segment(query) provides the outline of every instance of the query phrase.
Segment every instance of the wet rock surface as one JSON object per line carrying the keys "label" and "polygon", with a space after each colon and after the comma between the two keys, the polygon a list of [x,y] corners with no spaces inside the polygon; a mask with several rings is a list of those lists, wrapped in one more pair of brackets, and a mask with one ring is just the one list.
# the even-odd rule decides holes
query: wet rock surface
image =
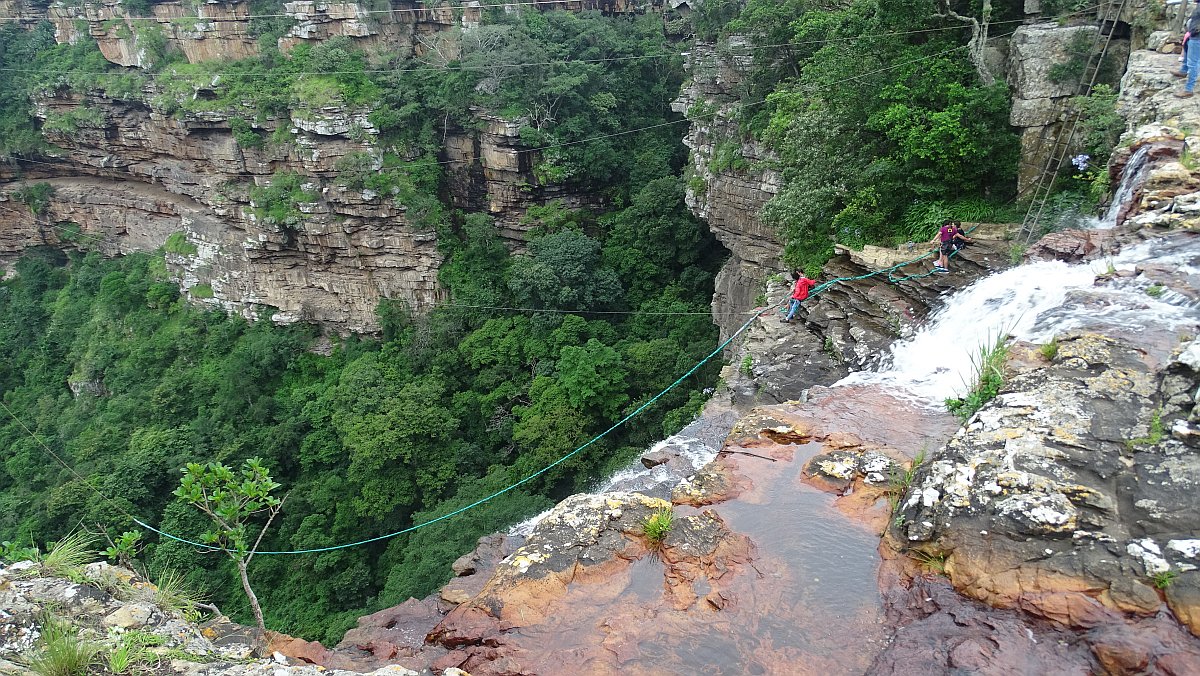
{"label": "wet rock surface", "polygon": [[970,673],[993,674],[1034,673],[1076,674],[1160,674],[1176,676],[1195,673],[1200,666],[1195,640],[1180,631],[1175,623],[1163,615],[1126,620],[1114,618],[1078,632],[1048,621],[1033,619],[1018,610],[998,610],[958,594],[944,577],[920,573],[906,583],[888,585],[885,593],[888,620],[898,628],[867,674],[949,674]]}
{"label": "wet rock surface", "polygon": [[[654,559],[650,557],[649,543],[642,534],[646,518],[670,503],[631,492],[570,497],[544,517],[522,547],[501,562],[479,595],[455,608],[430,632],[427,640],[450,651],[435,663],[435,668],[459,667],[473,674],[546,673],[584,663],[578,653],[565,663],[559,654],[536,650],[528,635],[571,616],[571,597],[582,593],[598,600],[618,597],[631,583],[630,569],[634,562],[658,569],[663,602],[679,612],[704,604],[711,609],[723,608],[731,597],[722,589],[753,557],[753,546],[746,537],[731,532],[716,514],[709,512],[677,517]],[[591,651],[591,659],[611,660],[612,653],[599,643],[580,650]]]}
{"label": "wet rock surface", "polygon": [[1195,498],[1200,471],[1196,447],[1162,432],[1193,416],[1195,402],[1179,396],[1180,386],[1200,386],[1200,374],[1178,358],[1192,348],[1189,341],[1175,358],[1105,336],[1090,334],[1060,338],[1054,361],[1014,375],[994,402],[987,405],[919,472],[902,506],[902,523],[891,531],[898,544],[946,554],[946,571],[960,591],[996,606],[1021,608],[1068,625],[1087,627],[1110,620],[1112,610],[1143,614],[1157,613],[1162,606],[1156,586],[1166,588],[1166,603],[1196,634],[1194,579],[1186,574],[1196,569],[1200,516]]}
{"label": "wet rock surface", "polygon": [[[1008,250],[1012,244],[1005,239],[1002,225],[976,235],[976,244],[960,251],[951,261],[951,274],[931,274],[932,257],[896,269],[890,274],[879,264],[917,259],[924,253],[923,246],[882,251],[872,258],[848,254],[834,258],[825,267],[819,281],[844,278],[803,303],[793,323],[783,323],[791,286],[786,279],[768,283],[766,296],[770,309],[745,334],[723,375],[734,394],[735,404],[748,408],[760,404],[780,403],[800,398],[812,386],[833,384],[850,372],[877,367],[894,340],[911,334],[941,301],[941,297],[995,271],[1011,266]],[[878,273],[863,279],[855,279],[871,273]]]}

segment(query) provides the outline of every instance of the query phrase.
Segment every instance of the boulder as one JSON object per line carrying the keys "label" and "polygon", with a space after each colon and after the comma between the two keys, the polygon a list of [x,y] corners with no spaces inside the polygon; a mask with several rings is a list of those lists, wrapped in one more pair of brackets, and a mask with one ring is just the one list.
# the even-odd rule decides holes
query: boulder
{"label": "boulder", "polygon": [[648,452],[641,457],[641,464],[648,469],[665,464],[678,456],[662,449],[658,451]]}
{"label": "boulder", "polygon": [[111,613],[105,616],[102,622],[103,626],[122,630],[141,629],[161,621],[161,615],[153,604],[141,602],[124,604]]}
{"label": "boulder", "polygon": [[[1033,366],[1010,377],[1003,390],[919,470],[901,506],[902,519],[888,531],[898,546],[931,545],[950,554],[945,567],[957,589],[998,606],[1019,607],[1068,626],[1090,627],[1110,622],[1110,611],[1157,613],[1160,603],[1149,583],[1162,573],[1194,570],[1200,511],[1195,502],[1195,489],[1200,483],[1200,462],[1180,442],[1152,430],[1151,418],[1187,415],[1177,408],[1159,407],[1163,368],[1181,368],[1162,344],[1089,334],[1061,338],[1054,363]],[[1182,622],[1194,628],[1195,574],[1186,571],[1167,586],[1167,600]],[[1104,659],[1125,660],[1118,649]]]}

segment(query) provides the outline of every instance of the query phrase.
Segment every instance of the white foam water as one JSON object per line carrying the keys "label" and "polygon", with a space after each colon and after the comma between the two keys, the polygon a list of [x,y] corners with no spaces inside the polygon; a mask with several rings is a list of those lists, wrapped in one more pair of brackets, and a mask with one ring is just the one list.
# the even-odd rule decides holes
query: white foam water
{"label": "white foam water", "polygon": [[1196,308],[1180,304],[1171,294],[1156,299],[1145,293],[1146,284],[1135,278],[1095,288],[1096,276],[1112,270],[1133,272],[1139,264],[1150,260],[1182,269],[1200,265],[1200,248],[1185,240],[1164,244],[1153,240],[1133,247],[1111,259],[1073,265],[1060,262],[1034,262],[985,277],[948,297],[944,306],[913,337],[895,344],[877,371],[853,373],[835,385],[876,384],[937,407],[947,398],[961,396],[969,389],[982,345],[993,344],[1001,335],[1036,343],[1046,342],[1064,332],[1087,327],[1116,326],[1133,333],[1150,326],[1164,327],[1197,320]]}

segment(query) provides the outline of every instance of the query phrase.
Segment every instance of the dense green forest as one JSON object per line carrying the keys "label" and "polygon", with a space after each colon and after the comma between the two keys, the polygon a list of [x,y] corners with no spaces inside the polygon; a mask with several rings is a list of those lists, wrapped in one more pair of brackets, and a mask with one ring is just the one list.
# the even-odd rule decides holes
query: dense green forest
{"label": "dense green forest", "polygon": [[[118,531],[133,527],[119,509],[193,538],[206,529],[200,514],[171,499],[183,463],[262,458],[289,496],[267,546],[273,549],[322,547],[394,531],[468,504],[560,458],[671,382],[714,347],[716,331],[704,314],[716,261],[702,225],[680,213],[680,183],[669,176],[646,185],[629,207],[586,234],[573,222],[534,240],[531,255],[514,261],[480,217],[469,217],[444,275],[452,291],[456,274],[501,302],[553,309],[557,304],[696,313],[689,315],[634,315],[614,322],[552,312],[490,314],[446,308],[416,319],[397,307],[384,307],[385,340],[347,339],[328,358],[308,351],[316,334],[311,327],[282,328],[191,308],[181,300],[159,257],[141,254],[108,261],[94,253],[38,251],[20,260],[15,278],[0,284],[0,391],[17,417],[81,473],[90,487],[53,462],[17,421],[0,422],[0,535],[15,544],[54,539],[80,524]],[[374,545],[303,557],[259,557],[252,571],[271,627],[333,641],[364,611],[426,594],[448,577],[450,562],[473,546],[474,540],[548,507],[557,499],[586,487],[689,419],[700,403],[698,391],[716,376],[710,367],[613,435],[514,491],[455,519]],[[241,608],[240,592],[225,561],[170,542],[150,547],[146,560],[151,571],[178,570],[230,610]],[[623,285],[616,280],[636,270],[646,285]],[[115,499],[117,506],[98,499],[91,487]],[[74,397],[67,383],[92,389]]]}
{"label": "dense green forest", "polygon": [[[1014,197],[1019,142],[1008,122],[1008,92],[1003,80],[984,86],[967,53],[970,30],[963,22],[937,16],[938,3],[906,0],[858,0],[833,5],[809,0],[713,0],[698,6],[697,32],[719,42],[731,34],[752,36],[754,44],[777,46],[753,51],[755,67],[744,94],[740,123],[743,138],[755,138],[777,152],[785,188],[764,208],[763,219],[779,231],[786,243],[785,261],[814,271],[832,255],[834,242],[855,246],[927,240],[944,217],[983,220]],[[981,2],[949,2],[961,14],[981,16]],[[998,3],[991,19],[1001,22],[1015,12],[1007,3]],[[1013,31],[1016,23],[997,23],[992,35]]]}
{"label": "dense green forest", "polygon": [[[34,71],[6,81],[7,93],[24,98],[50,85],[137,99],[173,115],[233,108],[245,115],[232,131],[243,146],[290,142],[288,135],[265,133],[275,117],[333,101],[369,105],[387,151],[382,172],[346,162],[337,181],[391,193],[436,230],[446,261],[439,273],[442,286],[460,303],[533,308],[523,313],[445,308],[414,318],[400,302],[380,306],[383,337],[343,339],[329,357],[313,353],[315,327],[282,328],[191,308],[181,300],[160,256],[139,255],[104,261],[82,241],[68,254],[40,250],[25,257],[0,290],[0,392],[17,417],[85,477],[85,482],[55,464],[15,420],[0,421],[0,537],[16,545],[53,540],[80,524],[117,533],[132,527],[123,510],[173,532],[194,537],[207,529],[201,514],[170,497],[184,463],[262,458],[289,497],[263,548],[314,548],[378,536],[453,511],[535,472],[569,452],[666,387],[715,347],[718,333],[706,313],[723,250],[683,205],[681,125],[547,151],[536,171],[550,180],[577,182],[605,195],[614,208],[605,213],[571,212],[554,205],[532,210],[528,255],[512,257],[486,215],[455,213],[441,199],[442,175],[425,160],[436,157],[440,124],[471,125],[470,105],[516,115],[541,110],[553,116],[522,131],[530,145],[564,143],[601,133],[679,120],[668,108],[683,78],[680,58],[627,59],[645,53],[670,54],[658,17],[606,18],[596,13],[494,13],[456,63],[546,63],[538,68],[430,70],[436,51],[422,59],[371,55],[389,68],[366,68],[367,55],[340,39],[282,54],[268,44],[258,58],[192,66],[165,52],[149,73],[106,66],[92,42],[57,46],[46,23],[26,33],[3,27],[3,64],[35,63]],[[483,535],[509,526],[588,486],[692,418],[721,364],[713,362],[629,424],[531,482],[452,520],[372,545],[301,557],[259,557],[250,572],[272,628],[333,642],[363,613],[430,592],[450,576],[449,564]],[[175,569],[243,620],[249,615],[228,561],[147,535],[146,564],[152,573]],[[251,193],[260,216],[291,226],[300,184],[294,175],[278,175],[269,187]],[[6,96],[2,119],[6,153],[33,153],[44,147],[26,107]],[[220,69],[225,84],[214,98],[189,98],[193,80],[212,82],[211,69]],[[60,131],[90,123],[84,113],[45,123]],[[647,313],[589,316],[587,310]]]}
{"label": "dense green forest", "polygon": [[[490,10],[477,30],[447,32],[420,57],[359,51],[344,37],[282,53],[274,45],[289,19],[255,19],[262,46],[256,58],[190,65],[141,25],[152,66],[142,71],[109,65],[91,41],[56,46],[52,26],[0,26],[0,81],[0,157],[35,157],[49,148],[27,104],[41,89],[58,87],[140,101],[169,116],[236,110],[230,126],[239,145],[248,149],[292,142],[284,117],[335,103],[369,106],[384,150],[382,171],[351,155],[339,167],[338,183],[391,195],[436,231],[446,259],[438,278],[457,303],[533,308],[523,313],[444,308],[415,317],[400,303],[381,304],[382,338],[343,338],[328,357],[314,352],[315,327],[279,327],[199,310],[182,302],[159,254],[103,260],[82,241],[72,251],[32,250],[0,289],[0,394],[16,416],[85,478],[81,480],[52,461],[16,420],[0,420],[0,538],[19,545],[56,539],[79,524],[118,533],[131,527],[124,510],[181,535],[205,531],[202,515],[170,497],[184,463],[262,458],[289,497],[265,549],[316,548],[380,535],[453,511],[530,474],[570,451],[675,380],[716,345],[717,331],[706,315],[723,250],[684,206],[684,123],[668,107],[687,74],[659,15],[608,17],[593,13]],[[729,35],[750,35],[758,45],[738,122],[741,141],[756,140],[773,149],[786,184],[762,215],[782,235],[787,263],[813,268],[828,260],[835,242],[857,245],[929,238],[929,225],[947,216],[981,219],[1012,200],[1018,149],[1003,83],[983,86],[965,51],[969,28],[932,14],[936,4],[901,0],[708,0],[690,15],[694,36],[725,47]],[[333,642],[360,614],[432,592],[479,536],[507,526],[592,483],[692,417],[720,365],[712,363],[631,423],[555,469],[463,515],[394,539],[315,555],[257,558],[251,572],[272,629]],[[605,213],[571,212],[554,205],[529,211],[534,227],[526,256],[510,256],[487,216],[451,210],[437,158],[444,129],[477,125],[473,107],[524,120],[523,140],[544,150],[535,171],[540,180],[586,185],[613,206]],[[143,558],[152,574],[175,569],[244,621],[247,609],[227,559],[150,537]],[[259,216],[287,226],[299,218],[300,178],[278,174],[270,187],[251,192]],[[39,127],[60,133],[93,123],[86,107]],[[958,12],[979,13],[979,2],[955,2]],[[681,314],[594,315],[579,310]]]}

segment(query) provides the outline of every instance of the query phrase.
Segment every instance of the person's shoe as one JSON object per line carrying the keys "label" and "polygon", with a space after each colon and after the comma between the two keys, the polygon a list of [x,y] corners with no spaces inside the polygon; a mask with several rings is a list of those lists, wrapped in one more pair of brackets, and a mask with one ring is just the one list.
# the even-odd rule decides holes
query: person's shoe
{"label": "person's shoe", "polygon": [[1187,78],[1187,71],[1173,71],[1171,76],[1178,78]]}
{"label": "person's shoe", "polygon": [[1193,92],[1187,91],[1179,91],[1174,94],[1175,97],[1183,99],[1189,98],[1193,97]]}

